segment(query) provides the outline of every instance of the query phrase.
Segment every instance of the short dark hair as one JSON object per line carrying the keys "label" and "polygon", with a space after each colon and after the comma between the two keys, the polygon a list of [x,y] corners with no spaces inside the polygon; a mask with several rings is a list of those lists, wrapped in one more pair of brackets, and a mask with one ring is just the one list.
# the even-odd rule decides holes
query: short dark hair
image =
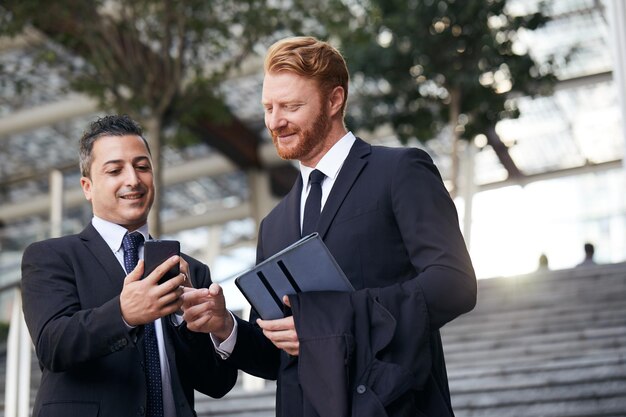
{"label": "short dark hair", "polygon": [[584,246],[584,250],[586,254],[590,256],[594,255],[595,249],[593,244],[589,243],[585,243]]}
{"label": "short dark hair", "polygon": [[149,154],[151,154],[147,140],[144,138],[141,126],[127,115],[108,115],[97,119],[91,123],[80,139],[79,146],[79,165],[82,177],[90,177],[90,170],[93,159],[92,152],[95,141],[103,136],[116,136],[135,135],[141,137],[145,144]]}

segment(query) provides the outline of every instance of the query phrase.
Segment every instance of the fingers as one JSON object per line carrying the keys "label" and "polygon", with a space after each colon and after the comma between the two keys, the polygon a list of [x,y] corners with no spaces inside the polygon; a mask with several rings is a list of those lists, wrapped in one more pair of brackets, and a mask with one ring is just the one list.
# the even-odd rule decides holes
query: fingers
{"label": "fingers", "polygon": [[183,293],[182,287],[176,287],[176,288],[163,294],[159,299],[159,303],[163,305],[168,305],[172,303],[180,303],[179,307],[182,306],[182,301],[181,297]]}
{"label": "fingers", "polygon": [[210,295],[215,297],[220,295],[222,292],[222,288],[219,284],[215,283],[212,283],[209,288]]}
{"label": "fingers", "polygon": [[192,331],[197,332],[203,332],[207,333],[209,331],[205,331],[205,327],[208,327],[211,317],[207,315],[201,316],[196,317],[193,319],[188,318],[186,312],[183,316],[183,318],[187,324],[187,328]]}
{"label": "fingers", "polygon": [[[147,282],[153,283],[157,283],[165,273],[175,266],[180,262],[181,256],[175,255],[166,260],[144,279]],[[176,285],[182,285],[182,274],[180,277],[180,283]],[[172,281],[173,279],[168,281]]]}
{"label": "fingers", "polygon": [[299,353],[299,342],[293,319],[293,316],[281,319],[273,320],[264,320],[258,319],[257,323],[261,328],[264,334],[276,347],[285,351],[292,356],[297,356]]}
{"label": "fingers", "polygon": [[209,297],[209,290],[205,288],[199,289],[194,289],[185,287],[183,289],[183,293],[181,297],[183,302],[183,309],[188,308],[207,301]]}
{"label": "fingers", "polygon": [[189,266],[188,262],[183,258],[181,256],[180,260],[180,264],[179,267],[181,274],[182,274],[184,275],[184,279],[183,284],[185,287],[193,288],[193,284],[191,278]]}
{"label": "fingers", "polygon": [[283,303],[288,307],[291,307],[290,302],[288,295],[284,295],[282,299]]}
{"label": "fingers", "polygon": [[206,333],[211,333],[215,339],[221,342],[227,339],[232,333],[235,324],[231,313],[226,309],[226,305],[222,289],[219,285],[214,283],[209,288],[195,289],[183,288],[183,293],[181,296],[182,302],[183,318],[187,324],[187,328],[192,331]]}
{"label": "fingers", "polygon": [[143,274],[144,266],[144,262],[143,260],[139,260],[135,268],[126,276],[124,280],[124,284],[140,280]]}
{"label": "fingers", "polygon": [[193,289],[193,284],[188,274],[184,272],[180,272],[183,277],[183,286],[188,288]]}
{"label": "fingers", "polygon": [[199,331],[207,333],[212,330],[211,322],[216,320],[210,302],[203,302],[205,303],[198,304],[188,308],[183,308],[183,318],[186,323],[188,328],[193,331]]}
{"label": "fingers", "polygon": [[[158,291],[156,293],[162,296],[171,292],[178,289],[183,286],[185,278],[183,274],[179,274],[178,276],[174,277],[157,286]],[[181,293],[182,295],[182,290]]]}
{"label": "fingers", "polygon": [[273,320],[267,320],[257,319],[257,324],[264,330],[273,331],[290,330],[294,330],[295,328],[292,316]]}
{"label": "fingers", "polygon": [[183,301],[183,309],[186,310],[194,307],[198,305],[209,303],[210,307],[213,309],[225,310],[225,301],[221,287],[217,284],[213,283],[209,288],[202,288],[198,289],[184,288],[182,297]]}

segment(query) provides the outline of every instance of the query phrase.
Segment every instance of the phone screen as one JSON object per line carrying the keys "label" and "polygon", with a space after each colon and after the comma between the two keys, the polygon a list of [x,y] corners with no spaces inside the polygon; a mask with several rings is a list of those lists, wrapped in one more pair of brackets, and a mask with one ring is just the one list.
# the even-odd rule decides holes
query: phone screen
{"label": "phone screen", "polygon": [[[149,240],[144,243],[144,270],[143,277],[145,278],[166,260],[175,255],[180,255],[180,242],[173,240]],[[179,264],[177,264],[165,273],[159,282],[160,284],[178,275],[179,273]]]}

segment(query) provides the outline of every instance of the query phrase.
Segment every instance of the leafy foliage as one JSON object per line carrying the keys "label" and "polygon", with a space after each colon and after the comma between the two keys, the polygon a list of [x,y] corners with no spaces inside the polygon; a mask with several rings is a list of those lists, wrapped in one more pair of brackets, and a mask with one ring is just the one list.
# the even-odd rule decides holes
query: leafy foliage
{"label": "leafy foliage", "polygon": [[469,139],[495,125],[498,120],[518,117],[518,111],[510,96],[550,94],[555,78],[552,71],[553,61],[536,63],[518,39],[523,30],[535,30],[549,21],[541,10],[527,16],[514,16],[507,10],[507,0],[343,0],[349,7],[351,15],[343,25],[329,25],[329,31],[338,38],[351,71],[359,99],[350,121],[352,125],[372,129],[390,121],[398,135],[404,141],[415,138],[422,141],[434,138],[442,129],[450,124],[451,111],[458,115],[455,127],[461,138]]}

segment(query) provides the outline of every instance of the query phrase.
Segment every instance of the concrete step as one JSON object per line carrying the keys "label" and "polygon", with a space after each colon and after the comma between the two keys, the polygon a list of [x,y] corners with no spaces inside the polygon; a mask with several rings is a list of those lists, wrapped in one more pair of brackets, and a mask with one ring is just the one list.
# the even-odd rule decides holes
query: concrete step
{"label": "concrete step", "polygon": [[521,338],[526,339],[532,337],[548,337],[553,334],[568,333],[584,333],[594,329],[626,327],[626,308],[620,311],[605,311],[592,315],[584,315],[580,313],[565,314],[558,318],[552,316],[543,320],[539,317],[528,320],[524,319],[500,323],[467,323],[461,327],[452,327],[444,326],[441,332],[444,345],[450,348],[457,345],[465,346],[469,343],[475,342],[479,338],[483,340],[516,340]]}
{"label": "concrete step", "polygon": [[590,364],[583,361],[569,360],[566,367],[564,363],[559,367],[547,367],[543,364],[537,364],[533,368],[521,369],[503,369],[498,373],[491,373],[483,372],[478,374],[459,376],[458,374],[449,376],[450,386],[456,395],[479,395],[483,393],[492,393],[502,391],[508,392],[529,389],[545,389],[557,386],[566,386],[570,387],[574,385],[597,384],[607,382],[620,382],[622,389],[626,383],[626,362],[622,361]]}
{"label": "concrete step", "polygon": [[444,343],[444,349],[447,356],[457,353],[466,354],[477,351],[493,354],[495,350],[504,349],[524,349],[528,348],[535,349],[540,346],[559,345],[567,342],[573,348],[587,344],[594,343],[602,343],[608,339],[614,340],[620,343],[626,343],[626,326],[608,327],[593,328],[571,331],[561,331],[542,334],[522,334],[510,333],[508,337],[486,338],[480,333],[476,334],[473,340],[467,340],[462,343],[451,343],[448,345]]}
{"label": "concrete step", "polygon": [[508,374],[534,374],[538,372],[550,372],[557,373],[563,370],[575,368],[584,371],[589,368],[602,367],[616,367],[623,366],[626,361],[626,352],[620,352],[613,355],[602,355],[571,358],[551,361],[515,363],[506,363],[501,365],[472,367],[461,368],[457,367],[448,367],[448,376],[450,380],[463,380],[475,378],[494,376],[502,376]]}
{"label": "concrete step", "polygon": [[488,368],[508,364],[539,363],[550,361],[607,355],[618,355],[623,353],[626,348],[626,336],[585,343],[574,346],[567,342],[544,345],[514,347],[484,352],[460,352],[446,356],[446,362],[450,368],[456,368],[460,369],[467,368],[486,367]]}
{"label": "concrete step", "polygon": [[256,391],[247,391],[240,387],[235,388],[224,397],[220,399],[215,399],[199,394],[196,395],[196,411],[199,417],[206,416],[237,417],[275,417],[275,382],[269,382],[266,388]]}
{"label": "concrete step", "polygon": [[587,282],[549,282],[527,283],[523,285],[512,285],[508,287],[485,289],[479,282],[477,307],[472,313],[476,315],[489,314],[494,311],[503,311],[521,309],[537,308],[546,306],[574,304],[574,305],[595,303],[599,301],[620,300],[626,292],[626,283],[623,276],[613,276]]}
{"label": "concrete step", "polygon": [[539,402],[532,404],[519,404],[521,403],[503,404],[498,406],[476,407],[454,407],[456,417],[624,417],[626,408],[626,397],[623,395],[616,396],[610,396],[583,398],[573,401],[551,402]]}

